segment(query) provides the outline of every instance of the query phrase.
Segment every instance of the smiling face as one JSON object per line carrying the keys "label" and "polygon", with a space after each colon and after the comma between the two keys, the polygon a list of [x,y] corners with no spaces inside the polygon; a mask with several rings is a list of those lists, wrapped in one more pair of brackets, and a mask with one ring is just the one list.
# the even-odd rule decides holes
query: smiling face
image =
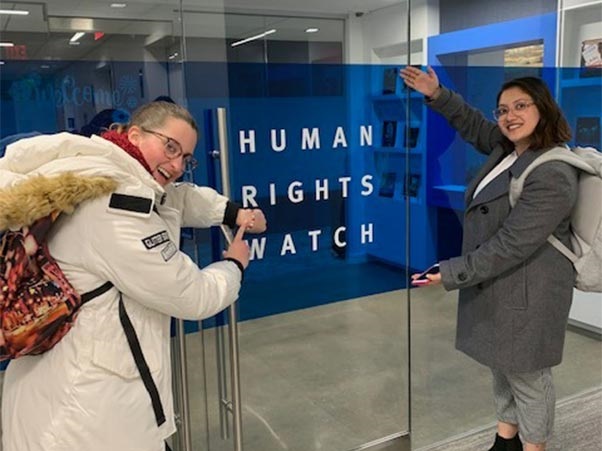
{"label": "smiling face", "polygon": [[540,114],[533,98],[518,87],[511,87],[501,93],[498,104],[498,109],[506,113],[498,117],[497,122],[503,134],[515,145],[515,149],[519,155],[529,148],[531,141],[531,137],[540,120]]}
{"label": "smiling face", "polygon": [[[128,139],[139,148],[151,169],[153,177],[162,187],[176,180],[183,174],[185,167],[185,159],[193,153],[197,140],[197,133],[188,122],[180,118],[168,117],[162,125],[151,128],[142,127],[135,125],[131,126],[128,131]],[[174,158],[170,158],[169,154],[179,147],[182,149],[182,154]]]}

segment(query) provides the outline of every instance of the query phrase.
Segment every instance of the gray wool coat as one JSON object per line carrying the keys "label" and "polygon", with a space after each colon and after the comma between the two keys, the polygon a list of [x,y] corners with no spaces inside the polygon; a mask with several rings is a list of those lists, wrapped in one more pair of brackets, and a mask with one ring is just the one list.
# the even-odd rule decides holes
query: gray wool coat
{"label": "gray wool coat", "polygon": [[442,283],[447,290],[460,289],[457,324],[456,348],[481,363],[504,372],[530,372],[561,363],[566,327],[573,294],[574,272],[571,262],[546,241],[551,232],[570,248],[569,231],[569,218],[576,201],[578,177],[577,170],[566,163],[556,161],[542,164],[528,176],[521,195],[514,209],[510,208],[508,194],[510,178],[519,176],[527,165],[546,150],[529,150],[523,153],[508,170],[504,171],[473,198],[478,183],[511,151],[497,124],[486,119],[481,112],[471,107],[456,93],[443,87],[440,96],[427,104],[434,110],[442,114],[467,142],[490,157],[466,189],[462,252],[461,256],[441,262]]}

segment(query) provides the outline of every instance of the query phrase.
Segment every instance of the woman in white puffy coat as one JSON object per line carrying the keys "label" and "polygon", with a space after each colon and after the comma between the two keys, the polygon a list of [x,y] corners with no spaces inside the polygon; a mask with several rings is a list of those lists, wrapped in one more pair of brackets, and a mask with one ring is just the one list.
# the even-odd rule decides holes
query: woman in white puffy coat
{"label": "woman in white puffy coat", "polygon": [[[194,160],[192,155],[197,139],[197,126],[188,112],[179,106],[164,102],[154,102],[137,110],[126,130],[88,138],[69,134],[43,135],[19,141],[8,147],[5,158],[0,159],[0,189],[15,185],[33,175],[53,176],[68,172],[81,176],[109,176],[118,183],[117,191],[80,204],[71,215],[62,215],[52,230],[49,240],[50,251],[71,283],[79,293],[87,292],[110,281],[115,287],[81,307],[73,327],[56,346],[42,355],[21,357],[12,361],[6,370],[2,400],[3,451],[164,451],[166,439],[175,432],[171,383],[170,338],[170,317],[197,320],[214,315],[235,301],[239,292],[243,272],[249,262],[249,250],[242,238],[242,231],[261,232],[265,230],[265,218],[260,210],[242,210],[211,189],[188,184],[173,183]],[[206,227],[223,223],[240,226],[239,233],[221,261],[200,269],[179,249],[179,227]],[[165,420],[159,422],[129,347],[119,317],[120,296],[138,337],[163,408]]]}

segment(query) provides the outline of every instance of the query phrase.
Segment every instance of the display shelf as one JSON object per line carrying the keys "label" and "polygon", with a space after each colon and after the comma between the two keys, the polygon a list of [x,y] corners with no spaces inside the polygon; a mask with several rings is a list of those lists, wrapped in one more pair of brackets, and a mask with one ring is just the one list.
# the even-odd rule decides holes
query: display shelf
{"label": "display shelf", "polygon": [[[571,6],[560,11],[562,27],[560,37],[560,50],[559,60],[562,66],[557,99],[574,133],[574,138],[571,144],[590,145],[602,149],[600,137],[602,110],[602,77],[598,74],[588,73],[591,69],[584,69],[584,61],[582,57],[583,42],[602,39],[602,1],[593,2],[589,0],[573,0]],[[598,334],[602,333],[602,313],[599,302],[599,296],[594,293],[585,293],[575,289],[569,317],[569,324]]]}
{"label": "display shelf", "polygon": [[559,60],[562,64],[559,87],[557,98],[566,118],[574,133],[570,145],[587,145],[602,149],[601,133],[602,125],[599,120],[602,115],[602,69],[592,67],[588,67],[582,54],[584,43],[599,42],[598,49],[602,44],[602,1],[595,2],[575,0],[570,7],[559,11],[562,18],[561,40]]}
{"label": "display shelf", "polygon": [[414,259],[413,264],[420,267],[430,264],[435,257],[435,247],[429,233],[435,220],[433,212],[426,204],[426,161],[423,157],[426,146],[426,134],[423,126],[425,122],[426,108],[421,94],[414,91],[408,91],[399,76],[399,68],[389,67],[374,67],[373,76],[372,95],[368,96],[371,106],[372,119],[374,123],[375,143],[365,154],[365,168],[374,175],[375,194],[366,200],[366,218],[374,224],[375,231],[381,238],[369,248],[368,255],[384,262],[403,267],[406,263],[405,241],[398,238],[407,224],[408,208],[410,213],[410,231],[416,236],[416,241],[412,243]]}
{"label": "display shelf", "polygon": [[422,204],[425,195],[424,184],[424,163],[421,152],[409,153],[402,148],[377,147],[368,149],[366,165],[374,175],[377,195],[386,201],[405,202],[409,197],[411,204]]}
{"label": "display shelf", "polygon": [[584,0],[573,0],[571,6],[560,10],[559,14],[561,17],[562,28],[560,31],[560,41],[559,58],[558,60],[563,68],[579,68],[582,64],[582,60],[581,51],[583,42],[589,40],[602,38],[602,16],[600,12],[602,9],[602,2],[598,1]]}

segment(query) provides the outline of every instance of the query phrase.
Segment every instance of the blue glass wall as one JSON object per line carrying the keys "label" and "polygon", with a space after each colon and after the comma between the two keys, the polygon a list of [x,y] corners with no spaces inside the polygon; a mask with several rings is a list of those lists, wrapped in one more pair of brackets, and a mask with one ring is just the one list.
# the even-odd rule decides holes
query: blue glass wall
{"label": "blue glass wall", "polygon": [[[209,121],[207,111],[223,105],[228,110],[232,192],[233,199],[247,207],[258,205],[266,212],[270,229],[264,236],[247,236],[255,259],[249,270],[241,299],[241,320],[407,287],[405,265],[413,271],[459,252],[463,188],[484,159],[461,141],[442,118],[424,108],[421,97],[403,89],[399,80],[391,80],[392,66],[342,65],[186,63],[187,106],[200,124]],[[91,77],[97,62],[77,62],[53,74],[41,75],[38,62],[10,62],[3,67],[1,90],[2,106],[1,129],[3,138],[23,132],[80,131],[101,108],[116,108],[127,120],[127,114],[146,101],[138,84],[140,62],[114,63],[113,71],[121,75],[113,88],[97,89]],[[474,67],[436,64],[434,68],[443,84],[459,92],[481,111],[492,111],[500,83],[513,76],[529,74],[542,76],[557,95],[576,134],[573,143],[599,145],[600,78],[579,68],[551,68]],[[436,63],[454,54],[454,62],[462,57],[440,37],[434,37],[430,46]],[[212,127],[205,127],[196,152],[207,153],[216,146]],[[211,254],[209,234],[198,234],[201,262],[207,263]],[[197,183],[210,185],[210,160],[195,173]],[[410,263],[406,261],[405,229],[409,223],[411,234]],[[545,47],[552,38],[547,34],[534,35],[526,38],[540,37]],[[391,122],[397,123],[392,138],[385,125]],[[473,30],[455,34],[472,36]],[[459,39],[461,49],[469,48]]]}

